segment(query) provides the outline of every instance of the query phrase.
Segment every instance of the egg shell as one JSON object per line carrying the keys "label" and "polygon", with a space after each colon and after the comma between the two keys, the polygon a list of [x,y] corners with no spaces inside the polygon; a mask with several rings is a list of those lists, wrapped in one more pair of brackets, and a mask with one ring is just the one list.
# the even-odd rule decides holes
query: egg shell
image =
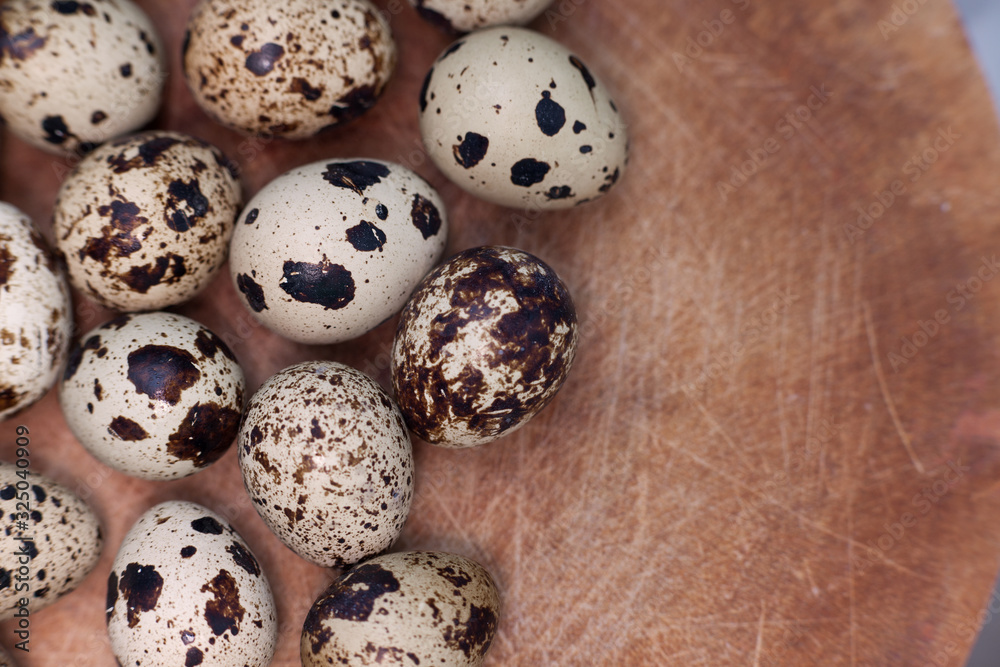
{"label": "egg shell", "polygon": [[53,386],[66,359],[73,328],[71,300],[63,269],[28,216],[10,204],[0,202],[0,420],[6,419],[37,401]]}
{"label": "egg shell", "polygon": [[226,344],[205,326],[184,316],[167,313],[122,315],[86,333],[72,350],[61,385],[60,402],[69,428],[88,451],[105,464],[127,474],[149,480],[169,480],[188,476],[216,462],[228,449],[238,433],[245,387],[244,373]]}
{"label": "egg shell", "polygon": [[447,46],[428,72],[420,93],[420,129],[424,144],[434,164],[455,183],[478,198],[510,207],[565,209],[600,197],[610,190],[625,172],[629,144],[625,125],[607,89],[578,57],[554,40],[524,28],[497,27],[475,32]]}
{"label": "egg shell", "polygon": [[85,2],[54,2],[34,0],[5,0],[0,7],[0,21],[6,38],[5,57],[0,60],[0,111],[7,126],[23,139],[37,147],[56,153],[85,153],[99,143],[141,127],[154,117],[159,107],[166,70],[163,45],[149,17],[131,0],[89,0]]}
{"label": "egg shell", "polygon": [[53,215],[58,247],[65,256],[72,285],[105,306],[120,311],[154,310],[187,301],[206,288],[225,262],[236,216],[242,200],[241,189],[230,162],[219,149],[195,138],[175,132],[153,131],[130,136],[103,145],[83,159],[64,181],[57,197]]}
{"label": "egg shell", "polygon": [[[28,472],[12,463],[0,462],[0,527],[5,537],[4,547],[0,553],[0,620],[12,619],[19,610],[18,601],[26,598],[28,610],[33,613],[53,603],[76,588],[94,568],[101,554],[103,541],[99,520],[87,504],[64,486],[38,473]],[[19,522],[27,523],[27,528],[19,526]]]}
{"label": "egg shell", "polygon": [[314,362],[297,364],[270,377],[249,401],[239,436],[239,462],[245,486],[260,516],[281,541],[303,558],[323,566],[342,566],[383,551],[393,543],[402,529],[411,504],[413,488],[413,465],[410,439],[398,407],[379,385],[362,373],[336,362]]}
{"label": "egg shell", "polygon": [[122,666],[163,665],[214,667],[265,667],[271,663],[277,640],[277,612],[270,585],[250,547],[224,518],[197,503],[169,500],[146,511],[126,534],[108,577],[106,618],[112,650]]}
{"label": "egg shell", "polygon": [[369,665],[380,664],[474,666],[481,665],[495,635],[501,611],[500,596],[493,578],[480,564],[459,555],[438,552],[413,551],[386,554],[366,561],[339,577],[312,606],[304,624],[300,653],[303,667],[316,667],[332,664]]}
{"label": "egg shell", "polygon": [[409,0],[424,19],[449,31],[456,32],[467,32],[492,26],[511,24],[525,24],[541,14],[547,6],[551,4],[551,0]]}
{"label": "egg shell", "polygon": [[400,310],[414,287],[439,259],[446,243],[448,224],[443,202],[435,190],[414,172],[393,163],[366,159],[340,159],[315,162],[289,171],[268,184],[246,205],[237,222],[230,250],[230,273],[243,301],[260,323],[285,337],[298,342],[316,344],[335,343],[354,338],[376,327]]}
{"label": "egg shell", "polygon": [[203,0],[195,8],[189,20],[183,48],[183,67],[186,80],[198,104],[218,122],[247,133],[305,139],[321,130],[355,118],[374,105],[392,75],[398,54],[388,24],[376,7],[366,0],[288,0],[278,3],[267,0]]}
{"label": "egg shell", "polygon": [[523,426],[552,400],[566,379],[575,357],[578,339],[577,317],[569,291],[553,270],[535,256],[512,248],[489,246],[464,250],[431,272],[417,288],[401,315],[392,352],[392,377],[395,394],[410,429],[429,443],[449,447],[467,447],[488,443]]}

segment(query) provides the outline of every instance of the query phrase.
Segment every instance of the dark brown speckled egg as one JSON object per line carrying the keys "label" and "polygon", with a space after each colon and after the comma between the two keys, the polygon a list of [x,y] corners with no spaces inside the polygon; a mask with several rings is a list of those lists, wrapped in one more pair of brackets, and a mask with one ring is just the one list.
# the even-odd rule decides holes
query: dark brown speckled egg
{"label": "dark brown speckled egg", "polygon": [[499,592],[489,572],[479,564],[462,556],[447,553],[414,551],[391,553],[367,560],[339,577],[313,605],[305,621],[300,648],[302,667],[318,667],[332,664],[367,665],[447,665],[451,667],[474,667],[481,665],[496,633],[501,607]]}
{"label": "dark brown speckled egg", "polygon": [[245,388],[243,371],[225,343],[206,327],[187,317],[163,312],[120,316],[84,334],[71,352],[61,385],[60,402],[68,427],[87,450],[105,464],[127,474],[148,480],[173,480],[193,474],[216,462],[231,446],[238,432]]}
{"label": "dark brown speckled egg", "polygon": [[598,198],[610,191],[625,173],[628,153],[628,130],[606,86],[577,55],[545,35],[521,27],[505,26],[476,31],[454,42],[440,54],[425,78],[419,97],[420,129],[424,145],[436,166],[453,182],[475,196],[504,206],[544,210],[569,208]]}
{"label": "dark brown speckled egg", "polygon": [[306,138],[326,128],[358,117],[376,103],[393,72],[398,54],[388,24],[375,6],[366,0],[242,0],[202,0],[195,8],[189,20],[182,55],[185,78],[198,104],[218,122],[247,133],[290,138]]}
{"label": "dark brown speckled egg", "polygon": [[449,447],[468,447],[488,443],[523,426],[552,400],[566,379],[575,355],[578,337],[575,308],[567,288],[551,268],[534,256],[512,248],[487,246],[463,251],[431,272],[415,291],[400,318],[393,349],[392,378],[396,396],[410,429],[429,443]]}
{"label": "dark brown speckled egg", "polygon": [[403,418],[393,400],[375,381],[359,371],[334,362],[306,362],[287,368],[268,379],[249,401],[239,436],[239,461],[244,483],[257,511],[277,537],[301,557],[323,566],[344,566],[388,549],[398,536],[409,513],[413,490],[413,464],[410,440]]}

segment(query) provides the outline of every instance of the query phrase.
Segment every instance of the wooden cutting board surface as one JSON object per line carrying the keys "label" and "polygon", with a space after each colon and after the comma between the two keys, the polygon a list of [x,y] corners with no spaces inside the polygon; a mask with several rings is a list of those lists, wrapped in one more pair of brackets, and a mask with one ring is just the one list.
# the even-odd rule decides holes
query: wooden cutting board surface
{"label": "wooden cutting board surface", "polygon": [[[604,200],[566,213],[538,215],[480,204],[447,182],[424,158],[417,131],[416,98],[423,75],[448,39],[398,0],[383,1],[403,55],[394,80],[375,110],[349,126],[303,144],[246,139],[211,123],[196,107],[177,71],[184,19],[193,1],[144,0],[170,48],[169,100],[155,124],[210,139],[241,164],[247,196],[292,166],[328,157],[369,156],[408,164],[438,187],[449,205],[453,228],[449,252],[489,242],[514,245],[540,255],[562,275],[574,294],[582,324],[581,351],[566,387],[547,411],[515,436],[476,451],[445,451],[416,441],[416,499],[399,547],[450,550],[478,559],[497,576],[506,606],[489,665],[834,665],[963,663],[1000,562],[1000,278],[1000,216],[998,131],[993,111],[952,6],[942,0],[900,2],[894,18],[893,0],[632,0],[626,3],[564,0],[533,25],[577,51],[612,89],[631,126],[633,157],[624,181]],[[210,470],[183,481],[154,484],[128,478],[96,463],[68,433],[54,392],[0,428],[0,457],[12,461],[15,425],[30,426],[33,466],[87,497],[103,521],[108,544],[97,569],[76,592],[31,619],[31,652],[21,665],[112,666],[103,619],[106,574],[126,529],[151,504],[175,498],[198,501],[228,516],[257,553],[277,595],[281,632],[275,666],[297,665],[299,630],[308,607],[336,573],[300,561],[268,532],[242,489],[234,449]],[[200,320],[228,340],[247,371],[250,389],[291,363],[322,357],[350,363],[387,383],[393,322],[355,342],[333,347],[296,346],[254,325],[224,274],[203,296],[176,310]],[[3,137],[0,196],[28,211],[48,235],[62,162],[7,135]],[[111,316],[78,297],[77,322],[84,332]],[[11,622],[0,625],[0,643],[13,645]],[[874,206],[897,182],[891,206]]]}

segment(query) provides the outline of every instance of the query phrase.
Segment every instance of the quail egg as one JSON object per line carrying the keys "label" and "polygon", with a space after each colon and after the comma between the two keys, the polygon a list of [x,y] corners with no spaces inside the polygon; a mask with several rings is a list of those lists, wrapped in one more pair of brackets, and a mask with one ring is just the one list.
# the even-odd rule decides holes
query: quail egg
{"label": "quail egg", "polygon": [[73,349],[62,380],[60,397],[63,413],[71,431],[90,453],[107,465],[129,475],[150,480],[169,480],[188,476],[216,462],[228,449],[238,433],[245,385],[243,372],[227,345],[211,331],[194,320],[167,312],[120,316],[85,334]]}
{"label": "quail egg", "polygon": [[564,382],[574,359],[579,336],[574,306],[567,288],[551,268],[534,256],[512,248],[489,246],[465,250],[438,267],[418,286],[400,318],[392,352],[392,378],[396,398],[411,430],[429,443],[450,447],[467,447],[488,443],[523,426],[551,401]]}
{"label": "quail egg", "polygon": [[209,667],[265,667],[271,663],[277,640],[277,617],[275,603],[267,577],[246,542],[225,519],[197,503],[170,500],[146,511],[126,535],[108,577],[106,616],[112,649],[120,665],[140,666],[177,665]]}
{"label": "quail egg", "polygon": [[41,398],[54,384],[66,359],[73,327],[70,296],[63,270],[28,216],[10,204],[0,202],[0,420],[6,419]]}
{"label": "quail egg", "polygon": [[447,220],[443,203],[434,189],[414,172],[393,163],[362,159],[340,159],[316,162],[289,171],[264,187],[246,206],[238,219],[231,245],[230,274],[243,300],[258,321],[283,336],[301,343],[330,344],[360,336],[397,313],[416,284],[439,260],[447,237]]}
{"label": "quail egg", "polygon": [[268,0],[202,0],[192,12],[183,48],[183,67],[187,83],[199,105],[220,123],[247,133],[290,138],[306,138],[325,128],[353,119],[374,105],[389,80],[396,64],[396,48],[388,25],[376,7],[367,0],[289,0],[279,3]]}
{"label": "quail egg", "polygon": [[401,414],[389,395],[367,375],[336,362],[306,362],[287,368],[268,379],[249,401],[239,436],[239,461],[245,487],[262,519],[285,544],[303,558],[323,566],[344,566],[387,549],[400,534],[411,504],[413,487],[413,466],[410,440]]}
{"label": "quail egg", "polygon": [[317,667],[333,664],[368,665],[382,664],[476,666],[481,665],[494,638],[501,609],[499,593],[490,573],[479,564],[461,556],[446,553],[413,551],[392,553],[369,559],[339,577],[312,606],[304,624],[300,652],[303,667]]}
{"label": "quail egg", "polygon": [[172,132],[152,131],[123,138],[102,146],[83,159],[64,181],[55,204],[54,223],[59,250],[66,256],[71,283],[104,306],[121,311],[154,310],[189,300],[206,288],[225,262],[233,226],[241,201],[240,185],[227,158],[216,148],[190,136]]}
{"label": "quail egg", "polygon": [[507,24],[524,24],[538,16],[550,4],[552,0],[409,0],[420,15],[429,22],[453,32],[466,32],[491,26]]}
{"label": "quail egg", "polygon": [[85,153],[101,142],[146,125],[157,113],[166,76],[164,49],[150,18],[131,0],[46,1],[34,0],[5,0],[0,6],[0,24],[3,30],[3,56],[0,60],[0,112],[6,124],[23,139],[40,148],[56,153]]}
{"label": "quail egg", "polygon": [[11,618],[42,609],[76,588],[96,565],[101,553],[103,541],[98,518],[86,503],[65,487],[48,478],[11,463],[0,462],[0,528],[5,536],[4,547],[0,555],[0,621]]}
{"label": "quail egg", "polygon": [[627,129],[607,89],[578,57],[554,40],[533,31],[515,27],[499,27],[478,31],[459,39],[442,52],[427,75],[420,93],[420,128],[424,144],[434,164],[457,185],[482,199],[510,207],[562,209],[598,198],[610,190],[624,173],[628,150]]}

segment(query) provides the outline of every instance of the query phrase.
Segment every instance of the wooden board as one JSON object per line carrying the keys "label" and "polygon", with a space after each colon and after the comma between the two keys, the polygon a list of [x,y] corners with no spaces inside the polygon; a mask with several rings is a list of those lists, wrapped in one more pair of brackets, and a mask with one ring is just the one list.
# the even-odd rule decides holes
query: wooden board
{"label": "wooden board", "polygon": [[[515,245],[544,257],[572,287],[584,331],[576,368],[556,402],[531,425],[506,440],[475,451],[445,451],[416,442],[417,496],[399,547],[450,550],[477,558],[496,574],[507,606],[489,664],[821,665],[963,663],[1000,561],[1000,358],[1000,281],[997,276],[1000,154],[995,116],[952,6],[942,0],[897,2],[913,11],[892,16],[894,1],[632,0],[626,4],[564,0],[533,25],[576,50],[613,90],[631,125],[633,156],[626,178],[605,200],[570,212],[538,216],[477,203],[450,184],[425,160],[417,133],[416,100],[421,78],[448,37],[420,21],[404,2],[384,2],[403,55],[395,78],[378,107],[350,126],[305,143],[259,142],[219,128],[199,112],[177,72],[185,9],[194,3],[145,0],[170,49],[169,101],[155,124],[205,137],[239,160],[248,197],[286,168],[329,156],[372,156],[410,165],[441,190],[454,220],[449,251],[489,242]],[[229,516],[258,554],[277,594],[282,633],[274,665],[297,665],[299,630],[307,608],[335,573],[303,563],[269,534],[241,488],[234,450],[210,470],[186,480],[152,485],[109,471],[86,454],[67,431],[54,393],[0,428],[0,457],[12,460],[15,425],[31,427],[33,468],[69,485],[91,502],[106,526],[107,548],[93,576],[59,604],[32,616],[30,665],[112,665],[102,615],[107,570],[125,530],[151,504],[173,498],[196,500]],[[386,382],[392,322],[356,342],[333,347],[296,346],[254,326],[224,275],[204,295],[177,310],[201,320],[233,344],[254,389],[270,374],[294,362],[321,357],[348,362]],[[28,211],[48,233],[61,162],[8,136],[3,137],[0,196]],[[897,180],[895,200],[862,230],[856,205],[871,210]],[[109,314],[78,298],[77,322],[85,331]],[[674,58],[699,39],[707,44],[685,61]],[[13,644],[10,622],[0,625],[0,643]],[[724,189],[737,168],[752,174]]]}

